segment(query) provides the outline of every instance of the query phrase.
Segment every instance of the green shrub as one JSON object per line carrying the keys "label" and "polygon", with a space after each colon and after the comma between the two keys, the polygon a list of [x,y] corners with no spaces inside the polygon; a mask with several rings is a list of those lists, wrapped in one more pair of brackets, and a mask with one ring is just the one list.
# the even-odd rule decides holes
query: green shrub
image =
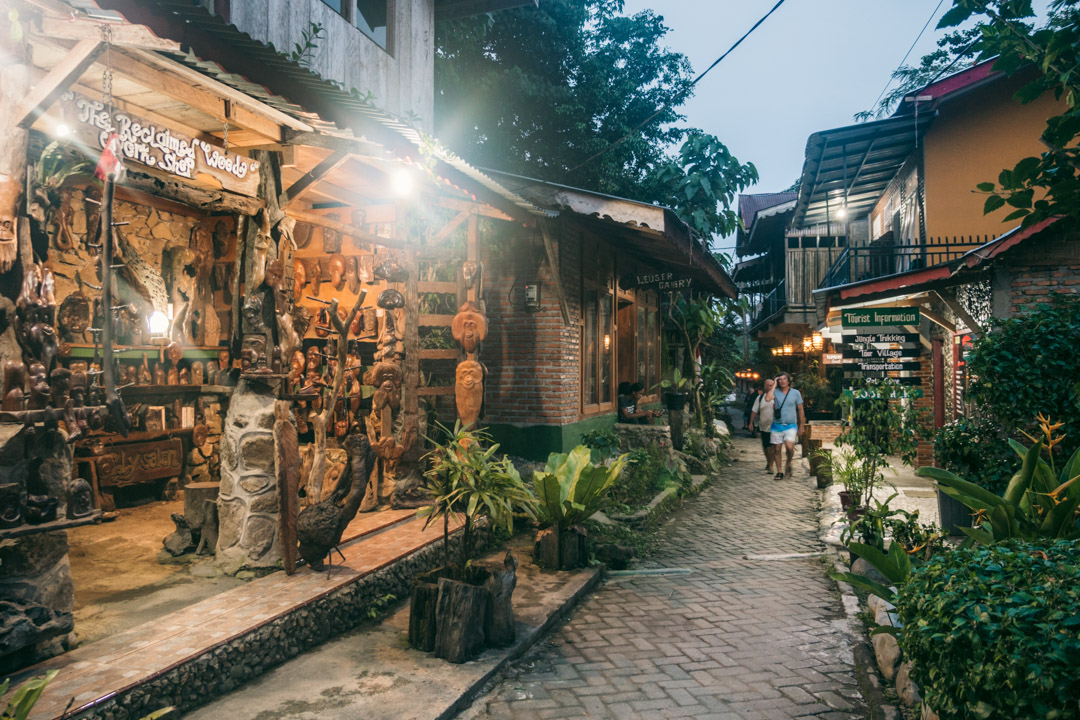
{"label": "green shrub", "polygon": [[1080,298],[1058,294],[1049,304],[1041,304],[1025,314],[1004,321],[992,331],[975,340],[966,360],[972,379],[968,397],[1004,427],[1032,430],[1035,425],[1034,419],[1038,413],[1064,423],[1065,442],[1056,450],[1064,457],[1071,455],[1080,445],[1080,380],[1077,376],[1077,349],[1080,345]]}
{"label": "green shrub", "polygon": [[667,468],[667,454],[654,444],[646,448],[637,448],[629,452],[626,457],[626,467],[619,478],[607,493],[606,509],[622,513],[632,512],[647,504],[671,482],[679,482],[678,472]]}
{"label": "green shrub", "polygon": [[1005,435],[997,424],[986,420],[962,417],[938,429],[934,438],[934,455],[942,467],[998,495],[1003,494],[1011,477],[1019,468],[1019,460],[1007,443]]}
{"label": "green shrub", "polygon": [[1017,540],[986,547],[964,548],[936,556],[915,571],[901,587],[895,604],[903,628],[898,640],[929,705],[945,720],[1004,718],[1019,720],[1068,720],[1080,717],[1080,607],[1080,541],[1065,541],[1048,544],[1025,544]]}
{"label": "green shrub", "polygon": [[613,429],[593,430],[583,433],[581,443],[592,450],[592,459],[594,463],[602,462],[616,454],[619,448],[619,437]]}

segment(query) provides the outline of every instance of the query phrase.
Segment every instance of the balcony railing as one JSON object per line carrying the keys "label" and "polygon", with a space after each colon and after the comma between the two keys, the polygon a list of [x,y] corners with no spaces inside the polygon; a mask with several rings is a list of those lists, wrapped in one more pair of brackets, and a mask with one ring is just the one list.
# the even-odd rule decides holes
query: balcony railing
{"label": "balcony railing", "polygon": [[835,287],[938,265],[958,258],[975,247],[993,239],[979,236],[966,238],[945,238],[915,245],[856,246],[846,248],[832,265],[819,287]]}
{"label": "balcony railing", "polygon": [[773,290],[763,298],[759,306],[751,324],[751,328],[755,328],[770,318],[783,310],[787,304],[785,281],[781,280],[775,289]]}

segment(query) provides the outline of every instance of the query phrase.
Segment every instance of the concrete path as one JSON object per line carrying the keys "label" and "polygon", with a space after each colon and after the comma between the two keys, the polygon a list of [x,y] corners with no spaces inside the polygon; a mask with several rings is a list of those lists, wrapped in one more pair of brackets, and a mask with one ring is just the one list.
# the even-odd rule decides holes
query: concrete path
{"label": "concrete path", "polygon": [[674,718],[761,719],[808,717],[839,719],[869,717],[856,685],[853,666],[854,630],[845,618],[835,586],[825,575],[818,535],[818,496],[802,460],[796,463],[795,477],[777,483],[765,470],[758,442],[736,437],[737,462],[697,499],[691,500],[663,527],[663,547],[642,569],[675,571],[667,574],[615,576],[577,610],[571,621],[517,665],[502,682],[473,704],[461,717],[518,720],[529,718]]}

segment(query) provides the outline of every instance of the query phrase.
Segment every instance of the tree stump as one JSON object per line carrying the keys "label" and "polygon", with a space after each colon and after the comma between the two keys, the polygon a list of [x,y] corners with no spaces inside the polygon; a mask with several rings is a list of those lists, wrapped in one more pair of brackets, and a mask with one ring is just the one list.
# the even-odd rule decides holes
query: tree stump
{"label": "tree stump", "polygon": [[517,563],[511,552],[507,551],[503,561],[484,561],[474,562],[471,567],[471,580],[474,585],[485,587],[489,594],[484,625],[486,644],[491,647],[505,647],[511,645],[515,638],[515,624],[512,603],[512,595],[516,586],[516,573]]}
{"label": "tree stump", "polygon": [[474,657],[483,649],[485,640],[484,625],[489,592],[484,588],[444,578],[439,580],[436,619],[437,625],[434,652],[435,656],[453,663],[463,663]]}
{"label": "tree stump", "polygon": [[537,532],[534,542],[534,549],[533,553],[534,561],[539,567],[554,570],[558,570],[560,566],[560,558],[557,528],[547,528]]}
{"label": "tree stump", "polygon": [[560,557],[560,569],[567,570],[582,567],[588,560],[587,531],[581,526],[574,526],[560,533],[559,553]]}
{"label": "tree stump", "polygon": [[218,522],[218,509],[216,500],[205,500],[205,512],[204,523],[201,530],[199,544],[196,550],[196,554],[200,555],[205,554],[209,555],[214,554],[217,546],[219,525]]}
{"label": "tree stump", "polygon": [[192,531],[200,538],[202,529],[207,523],[208,501],[216,507],[216,503],[221,483],[215,482],[196,482],[187,484],[184,488],[184,515]]}
{"label": "tree stump", "polygon": [[419,583],[413,586],[410,608],[408,639],[410,647],[426,652],[434,651],[436,638],[437,622],[436,610],[439,592],[439,585],[432,583]]}

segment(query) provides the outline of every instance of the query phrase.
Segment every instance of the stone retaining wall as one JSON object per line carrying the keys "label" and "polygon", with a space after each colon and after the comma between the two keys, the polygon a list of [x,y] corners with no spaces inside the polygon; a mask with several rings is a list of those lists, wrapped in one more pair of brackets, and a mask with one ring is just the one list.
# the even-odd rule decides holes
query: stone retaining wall
{"label": "stone retaining wall", "polygon": [[[109,699],[97,707],[70,714],[69,720],[135,720],[170,704],[185,713],[234,689],[292,658],[336,636],[343,634],[370,619],[370,611],[382,608],[386,595],[394,595],[399,602],[410,595],[413,577],[443,564],[443,542],[439,540],[377,571],[268,623],[242,637],[227,641],[143,684]],[[459,531],[451,537],[451,554],[458,553],[462,535]],[[478,547],[485,546],[491,537],[486,535],[478,539]]]}

